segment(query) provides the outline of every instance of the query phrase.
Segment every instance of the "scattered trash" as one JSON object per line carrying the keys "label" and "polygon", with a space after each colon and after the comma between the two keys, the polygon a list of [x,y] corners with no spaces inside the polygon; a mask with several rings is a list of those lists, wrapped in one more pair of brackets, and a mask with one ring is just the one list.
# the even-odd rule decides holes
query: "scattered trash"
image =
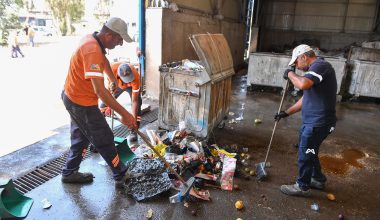
{"label": "scattered trash", "polygon": [[311,210],[315,211],[319,211],[319,207],[317,203],[313,203],[311,206]]}
{"label": "scattered trash", "polygon": [[338,216],[338,220],[344,220],[344,218],[343,214],[339,214]]}
{"label": "scattered trash", "polygon": [[106,162],[107,161],[101,160],[103,161],[99,161],[98,164],[104,166],[108,166]]}
{"label": "scattered trash", "polygon": [[266,162],[265,167],[270,168],[271,167],[271,163],[270,162]]}
{"label": "scattered trash", "polygon": [[196,197],[196,198],[208,201],[210,200],[210,194],[208,190],[198,190],[193,187],[190,191],[189,194],[192,196]]}
{"label": "scattered trash", "polygon": [[231,116],[234,116],[236,114],[233,112],[229,112],[230,117]]}
{"label": "scattered trash", "polygon": [[236,166],[236,160],[237,159],[226,156],[225,155],[223,162],[223,167],[221,181],[221,188],[225,190],[232,190],[233,186],[233,178]]}
{"label": "scattered trash", "polygon": [[244,220],[242,218],[238,218],[235,220]]}
{"label": "scattered trash", "polygon": [[237,118],[236,117],[236,121],[242,121],[244,119],[242,115]]}
{"label": "scattered trash", "polygon": [[188,208],[189,207],[189,203],[188,202],[184,202],[184,207]]}
{"label": "scattered trash", "polygon": [[239,200],[237,202],[236,200],[235,207],[236,209],[240,210],[244,208],[244,206],[243,201]]}
{"label": "scattered trash", "polygon": [[330,193],[329,193],[325,196],[327,196],[328,200],[333,201],[336,199],[334,194]]}
{"label": "scattered trash", "polygon": [[148,219],[152,219],[153,215],[153,210],[150,208],[145,215],[146,218]]}
{"label": "scattered trash", "polygon": [[49,199],[45,198],[41,201],[43,205],[44,210],[45,209],[49,209],[52,205],[48,200]]}
{"label": "scattered trash", "polygon": [[254,120],[255,125],[256,124],[261,124],[262,122],[262,120],[257,118]]}
{"label": "scattered trash", "polygon": [[239,185],[235,184],[234,185],[234,189],[236,190],[240,190],[240,189]]}
{"label": "scattered trash", "polygon": [[234,119],[232,119],[227,123],[232,124],[234,124],[238,122]]}
{"label": "scattered trash", "polygon": [[252,176],[256,175],[255,174],[255,171],[253,170],[252,170],[248,173]]}
{"label": "scattered trash", "polygon": [[196,210],[192,210],[191,212],[192,216],[196,216],[197,214]]}

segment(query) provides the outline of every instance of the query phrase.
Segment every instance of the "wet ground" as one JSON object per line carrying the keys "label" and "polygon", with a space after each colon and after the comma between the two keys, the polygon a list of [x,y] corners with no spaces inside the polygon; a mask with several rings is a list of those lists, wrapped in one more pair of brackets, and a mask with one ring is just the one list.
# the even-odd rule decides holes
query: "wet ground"
{"label": "wet ground", "polygon": [[[235,183],[240,186],[240,190],[226,191],[209,188],[212,200],[208,202],[192,202],[187,209],[182,203],[170,204],[168,198],[177,192],[171,191],[143,202],[136,202],[128,195],[114,188],[110,170],[100,163],[102,159],[97,153],[82,162],[81,171],[92,171],[96,177],[92,184],[80,186],[60,183],[60,175],[26,194],[34,199],[34,203],[26,219],[145,219],[145,214],[149,209],[153,209],[153,219],[235,219],[239,218],[246,219],[337,219],[339,214],[343,214],[346,219],[377,219],[380,214],[380,194],[378,190],[380,179],[380,105],[371,103],[346,102],[337,104],[338,121],[335,132],[328,137],[322,145],[320,151],[321,162],[328,179],[326,191],[313,190],[310,198],[290,197],[282,194],[279,189],[280,185],[294,183],[297,173],[297,151],[294,146],[297,142],[300,123],[300,114],[281,120],[277,127],[268,161],[272,166],[266,169],[270,178],[264,182],[258,182],[253,178],[249,180],[234,178]],[[234,87],[229,119],[223,129],[216,128],[209,139],[221,146],[234,144],[242,148],[248,147],[251,157],[248,168],[253,168],[254,163],[263,161],[274,123],[273,116],[277,110],[281,99],[280,92],[246,92],[245,78],[240,75],[234,77]],[[0,158],[1,169],[0,178],[7,178],[20,175],[28,170],[60,155],[68,149],[68,128],[64,127],[57,130],[57,135],[9,155]],[[236,200],[243,200],[245,207],[242,211],[237,211],[234,206]],[[49,209],[43,209],[41,201],[46,197],[53,206]],[[285,99],[284,109],[295,102],[295,98],[290,96]],[[336,201],[329,201],[326,197],[326,193],[334,193]],[[311,210],[310,205],[316,202],[320,208],[318,212]],[[255,124],[255,119],[260,119],[263,123]],[[157,124],[152,124],[148,127],[155,128]],[[194,209],[196,216],[191,215]]]}

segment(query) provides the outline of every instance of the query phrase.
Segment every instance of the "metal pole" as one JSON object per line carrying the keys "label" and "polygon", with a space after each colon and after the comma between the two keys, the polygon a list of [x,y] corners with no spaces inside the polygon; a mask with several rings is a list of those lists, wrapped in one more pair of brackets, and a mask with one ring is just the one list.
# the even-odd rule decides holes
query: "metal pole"
{"label": "metal pole", "polygon": [[138,23],[139,35],[139,40],[138,38],[139,43],[139,47],[141,51],[141,56],[139,57],[139,61],[140,77],[141,87],[144,88],[145,83],[143,79],[145,78],[145,0],[139,0],[139,19]]}

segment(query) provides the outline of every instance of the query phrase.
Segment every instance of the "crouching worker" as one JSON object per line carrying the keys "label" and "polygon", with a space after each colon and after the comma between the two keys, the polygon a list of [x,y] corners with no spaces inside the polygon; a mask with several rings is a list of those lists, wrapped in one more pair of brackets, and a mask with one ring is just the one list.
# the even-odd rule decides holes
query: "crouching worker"
{"label": "crouching worker", "polygon": [[[120,121],[131,129],[137,129],[136,119],[114,99],[112,95],[104,86],[104,75],[105,69],[109,68],[109,62],[106,57],[106,49],[113,49],[118,45],[122,45],[124,39],[127,43],[132,41],[127,33],[127,24],[119,18],[110,18],[102,28],[100,32],[95,32],[84,37],[71,58],[67,77],[62,95],[63,102],[70,115],[71,121],[71,146],[62,174],[61,182],[66,183],[88,183],[93,181],[94,176],[90,173],[83,173],[78,171],[82,160],[86,152],[87,147],[90,143],[94,146],[104,159],[112,171],[116,187],[125,187],[126,172],[127,168],[120,160],[114,142],[114,135],[98,107],[98,99],[105,103],[121,115]],[[112,89],[116,89],[116,79],[110,75],[109,77],[114,86]]]}
{"label": "crouching worker", "polygon": [[[140,75],[133,65],[123,62],[118,62],[116,63],[112,63],[111,66],[112,74],[116,77],[118,87],[114,93],[114,97],[117,99],[124,91],[128,92],[131,99],[131,112],[133,116],[137,119],[137,124],[138,128],[141,116],[141,111],[142,99],[140,93]],[[100,106],[101,110],[106,116],[110,116],[111,112],[110,108],[106,104],[102,103]],[[136,132],[132,130],[128,137],[129,141],[133,142],[137,141],[137,136]]]}

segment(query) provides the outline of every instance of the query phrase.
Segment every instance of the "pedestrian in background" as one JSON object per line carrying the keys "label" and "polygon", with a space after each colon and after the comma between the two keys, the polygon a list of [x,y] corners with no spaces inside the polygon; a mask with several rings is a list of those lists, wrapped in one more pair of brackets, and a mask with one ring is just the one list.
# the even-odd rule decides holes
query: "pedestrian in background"
{"label": "pedestrian in background", "polygon": [[131,129],[137,129],[136,119],[124,108],[118,103],[109,91],[105,88],[104,81],[104,73],[106,73],[112,85],[110,89],[114,92],[117,87],[115,75],[109,73],[104,69],[110,69],[109,62],[106,56],[106,49],[113,49],[118,45],[122,45],[124,40],[127,42],[132,42],[127,30],[127,24],[122,19],[113,17],[109,19],[102,28],[100,32],[95,32],[84,37],[81,41],[78,48],[71,57],[69,69],[62,95],[63,102],[71,118],[71,147],[64,168],[63,168],[61,181],[64,183],[87,183],[92,182],[94,177],[92,173],[83,173],[78,171],[81,162],[86,152],[87,146],[91,143],[96,149],[107,163],[112,171],[115,182],[115,186],[119,188],[125,187],[126,173],[127,169],[125,165],[120,161],[118,153],[114,143],[114,135],[98,107],[98,99],[117,112],[121,116],[120,121]]}
{"label": "pedestrian in background", "polygon": [[33,47],[35,46],[34,39],[35,35],[35,31],[33,27],[31,26],[29,26],[28,29],[29,45]]}
{"label": "pedestrian in background", "polygon": [[322,172],[318,155],[320,146],[326,137],[334,131],[336,122],[336,112],[335,108],[336,102],[337,82],[334,69],[331,64],[326,61],[322,58],[318,58],[313,50],[310,46],[302,44],[296,47],[293,51],[291,60],[289,66],[295,65],[296,68],[304,72],[304,76],[298,75],[289,68],[285,71],[283,76],[285,80],[290,80],[296,88],[303,90],[303,95],[295,104],[285,111],[281,111],[275,115],[275,120],[279,120],[302,110],[302,124],[299,133],[298,162],[298,177],[295,184],[289,185],[282,185],[280,189],[283,193],[288,195],[305,196],[310,195],[310,188],[322,190],[325,188],[326,177]]}
{"label": "pedestrian in background", "polygon": [[19,44],[19,37],[20,31],[17,31],[17,32],[10,35],[9,37],[11,48],[11,57],[13,58],[17,58],[19,53],[23,58],[24,56],[24,55],[21,50]]}

